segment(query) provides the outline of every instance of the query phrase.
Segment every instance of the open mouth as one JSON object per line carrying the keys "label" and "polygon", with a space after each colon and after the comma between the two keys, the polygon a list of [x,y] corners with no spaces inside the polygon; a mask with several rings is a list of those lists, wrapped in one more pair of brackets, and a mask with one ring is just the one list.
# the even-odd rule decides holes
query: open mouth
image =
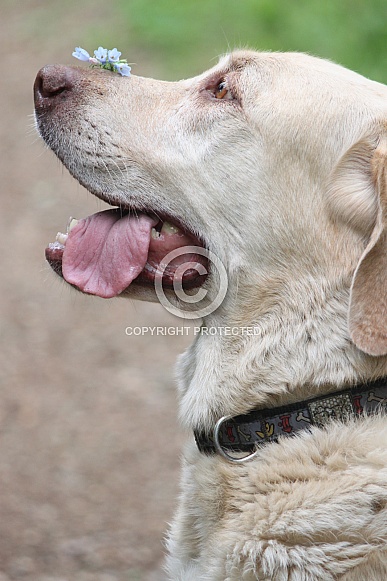
{"label": "open mouth", "polygon": [[168,217],[162,218],[151,213],[129,211],[121,208],[112,208],[79,220],[70,219],[65,233],[58,232],[55,243],[50,243],[46,250],[46,258],[53,270],[69,283],[85,293],[105,298],[110,298],[120,295],[132,284],[154,285],[156,277],[161,277],[163,288],[172,290],[177,286],[186,289],[199,287],[205,282],[208,270],[207,258],[200,253],[196,254],[193,247],[200,249],[204,248],[203,242],[196,236],[175,220]]}

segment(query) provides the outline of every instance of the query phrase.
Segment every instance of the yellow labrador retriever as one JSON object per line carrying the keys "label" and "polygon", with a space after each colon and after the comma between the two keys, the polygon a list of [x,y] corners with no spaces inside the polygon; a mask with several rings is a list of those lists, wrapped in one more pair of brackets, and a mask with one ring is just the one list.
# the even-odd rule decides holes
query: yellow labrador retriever
{"label": "yellow labrador retriever", "polygon": [[[169,535],[167,569],[171,581],[334,580],[381,581],[387,579],[387,419],[384,415],[387,396],[387,88],[332,63],[298,53],[281,54],[240,51],[223,57],[217,66],[195,78],[178,82],[164,82],[138,77],[122,78],[112,72],[54,65],[41,69],[35,83],[36,120],[40,134],[76,179],[92,193],[115,207],[74,223],[46,251],[47,259],[66,281],[86,293],[108,298],[123,295],[155,301],[157,279],[165,298],[177,308],[186,300],[186,316],[195,315],[194,298],[199,291],[210,306],[224,281],[211,257],[216,255],[227,275],[227,291],[220,305],[205,312],[200,333],[178,364],[181,420],[195,435],[185,453],[180,505]],[[160,272],[160,265],[172,251],[173,257]]]}

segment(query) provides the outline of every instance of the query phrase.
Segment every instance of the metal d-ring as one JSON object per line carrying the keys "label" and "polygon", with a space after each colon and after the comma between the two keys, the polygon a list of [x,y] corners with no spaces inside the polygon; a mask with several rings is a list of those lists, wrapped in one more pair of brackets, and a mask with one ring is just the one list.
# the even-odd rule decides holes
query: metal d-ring
{"label": "metal d-ring", "polygon": [[236,458],[228,454],[221,446],[219,437],[221,428],[224,423],[232,418],[232,416],[224,416],[219,419],[215,426],[214,431],[213,440],[214,438],[214,445],[216,450],[218,454],[229,462],[236,463],[240,464],[253,459],[258,453],[259,449],[252,453],[242,458]]}

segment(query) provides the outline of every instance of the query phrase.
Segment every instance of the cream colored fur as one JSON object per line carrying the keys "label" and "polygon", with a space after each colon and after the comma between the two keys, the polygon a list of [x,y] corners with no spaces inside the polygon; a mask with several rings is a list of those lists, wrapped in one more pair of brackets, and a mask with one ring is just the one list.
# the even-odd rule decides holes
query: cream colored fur
{"label": "cream colored fur", "polygon": [[[193,79],[171,84],[135,77],[125,81],[110,74],[84,71],[74,87],[74,100],[68,104],[68,117],[52,121],[50,144],[71,172],[96,195],[115,202],[162,211],[179,217],[203,237],[207,245],[226,265],[230,287],[222,306],[202,323],[209,327],[259,327],[260,336],[199,336],[178,362],[180,418],[187,429],[210,429],[222,415],[244,413],[254,408],[282,405],[339,389],[346,385],[387,375],[386,240],[386,154],[387,88],[334,64],[302,54],[257,53],[242,51],[226,56],[211,70]],[[167,569],[171,581],[332,581],[382,581],[387,579],[387,418],[380,416],[327,427],[264,447],[253,461],[235,466],[218,457],[204,457],[191,442],[185,452],[180,504],[169,535]],[[232,100],[212,99],[213,85],[225,78]],[[131,296],[154,301],[152,291],[133,289]],[[208,277],[206,291],[216,296],[216,277]]]}

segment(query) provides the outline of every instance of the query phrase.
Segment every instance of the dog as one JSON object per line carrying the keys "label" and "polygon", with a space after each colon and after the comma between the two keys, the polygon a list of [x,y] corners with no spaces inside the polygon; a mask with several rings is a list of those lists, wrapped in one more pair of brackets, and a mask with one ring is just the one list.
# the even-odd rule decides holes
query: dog
{"label": "dog", "polygon": [[[177,363],[181,423],[194,434],[185,450],[180,503],[169,534],[166,570],[171,581],[335,580],[380,581],[387,579],[387,420],[384,414],[387,392],[387,88],[331,62],[300,53],[263,53],[241,50],[226,55],[210,70],[189,80],[166,82],[133,76],[124,79],[109,71],[54,65],[43,67],[35,80],[35,115],[39,133],[75,178],[93,194],[114,207],[73,224],[45,252],[50,265],[70,284],[85,293],[108,298],[122,296],[157,301],[156,280],[169,304],[181,309],[186,296],[184,316],[195,317],[195,295],[200,292],[206,306],[199,335]],[[228,281],[223,300],[211,311],[223,279],[212,258],[214,254],[223,266]],[[160,272],[165,255],[177,253]]]}

